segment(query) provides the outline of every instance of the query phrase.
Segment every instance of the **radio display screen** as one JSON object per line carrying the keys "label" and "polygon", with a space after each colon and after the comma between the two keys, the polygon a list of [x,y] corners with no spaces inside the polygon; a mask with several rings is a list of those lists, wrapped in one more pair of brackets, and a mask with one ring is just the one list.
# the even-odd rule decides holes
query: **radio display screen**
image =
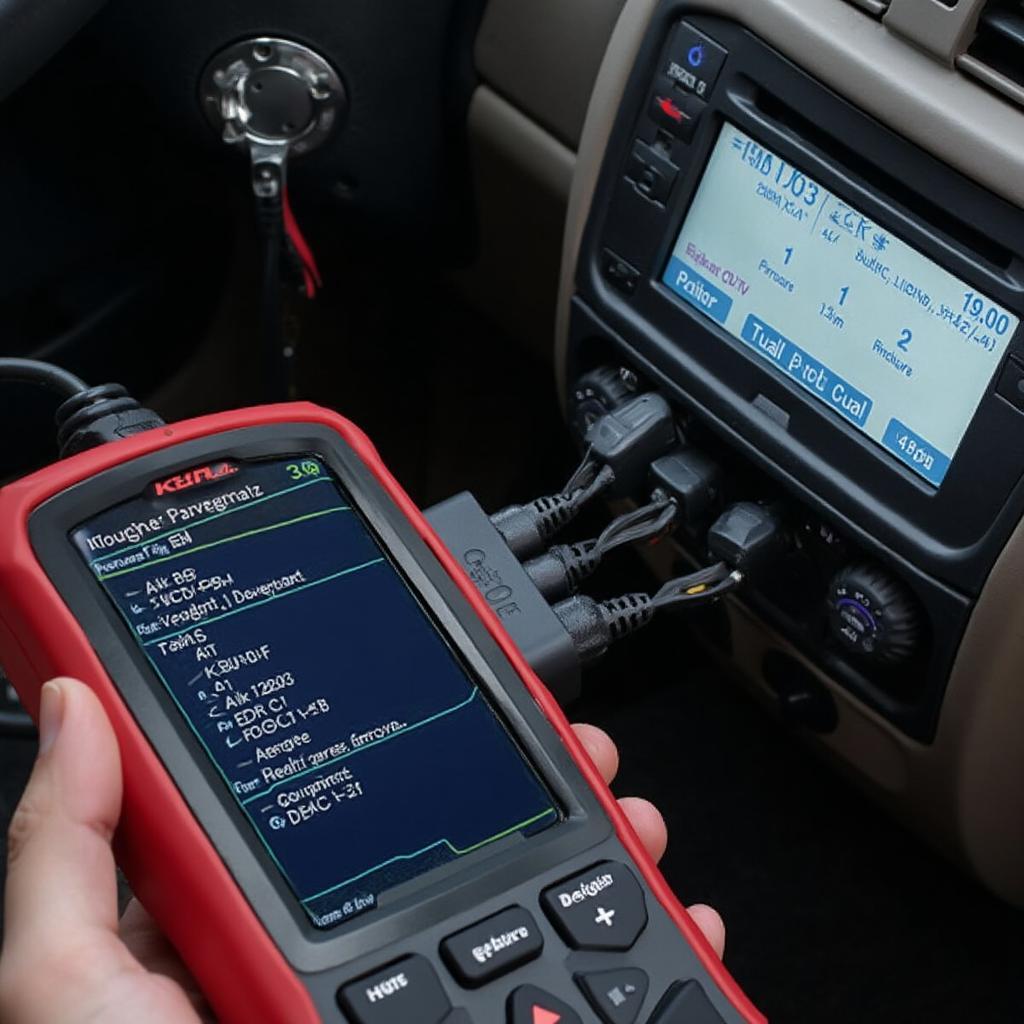
{"label": "radio display screen", "polygon": [[736,127],[725,123],[661,279],[666,286],[934,486],[939,486],[1019,323],[1019,318],[947,271]]}
{"label": "radio display screen", "polygon": [[448,643],[326,464],[315,456],[207,464],[152,483],[141,495],[95,516],[72,532],[72,542],[113,604],[227,789],[314,924],[325,928],[376,906],[381,895],[427,872],[499,844],[515,843],[556,823],[561,817],[550,795],[498,717],[480,686]]}

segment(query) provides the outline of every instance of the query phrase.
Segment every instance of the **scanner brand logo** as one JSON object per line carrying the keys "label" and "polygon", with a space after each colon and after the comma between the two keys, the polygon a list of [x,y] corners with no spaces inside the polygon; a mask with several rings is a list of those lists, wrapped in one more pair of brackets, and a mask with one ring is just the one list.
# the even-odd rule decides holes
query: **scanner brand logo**
{"label": "scanner brand logo", "polygon": [[153,486],[156,497],[177,493],[208,482],[238,473],[238,466],[226,461],[193,468],[160,481],[154,482]]}

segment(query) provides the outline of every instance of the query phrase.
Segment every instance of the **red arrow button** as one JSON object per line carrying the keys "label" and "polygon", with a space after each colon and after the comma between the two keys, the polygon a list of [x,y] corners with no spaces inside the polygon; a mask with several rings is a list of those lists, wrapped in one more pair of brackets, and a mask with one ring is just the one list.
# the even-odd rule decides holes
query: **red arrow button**
{"label": "red arrow button", "polygon": [[657,97],[657,104],[663,113],[677,123],[681,123],[685,116],[683,111],[668,97]]}
{"label": "red arrow button", "polygon": [[532,1010],[533,1016],[533,1024],[558,1024],[562,1019],[561,1014],[551,1011],[540,1006],[535,1005]]}

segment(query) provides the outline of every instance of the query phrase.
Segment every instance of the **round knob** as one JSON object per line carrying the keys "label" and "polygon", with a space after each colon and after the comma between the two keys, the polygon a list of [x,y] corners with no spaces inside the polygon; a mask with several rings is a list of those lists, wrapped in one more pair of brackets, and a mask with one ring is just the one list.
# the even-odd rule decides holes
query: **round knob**
{"label": "round knob", "polygon": [[833,637],[848,650],[882,664],[895,664],[908,660],[914,652],[919,634],[919,614],[915,600],[903,585],[883,570],[873,565],[861,564],[845,568],[833,579],[829,592],[829,622]]}

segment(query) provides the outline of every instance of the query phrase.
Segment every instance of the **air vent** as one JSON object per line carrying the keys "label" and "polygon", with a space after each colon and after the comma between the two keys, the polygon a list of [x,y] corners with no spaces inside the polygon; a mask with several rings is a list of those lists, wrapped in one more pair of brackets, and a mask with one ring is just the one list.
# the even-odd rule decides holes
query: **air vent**
{"label": "air vent", "polygon": [[971,75],[1020,104],[1024,106],[1024,0],[989,0],[982,12],[975,37],[966,53],[957,58],[957,66],[964,72]]}
{"label": "air vent", "polygon": [[880,18],[889,7],[889,0],[848,0],[848,2],[862,9],[873,16]]}

